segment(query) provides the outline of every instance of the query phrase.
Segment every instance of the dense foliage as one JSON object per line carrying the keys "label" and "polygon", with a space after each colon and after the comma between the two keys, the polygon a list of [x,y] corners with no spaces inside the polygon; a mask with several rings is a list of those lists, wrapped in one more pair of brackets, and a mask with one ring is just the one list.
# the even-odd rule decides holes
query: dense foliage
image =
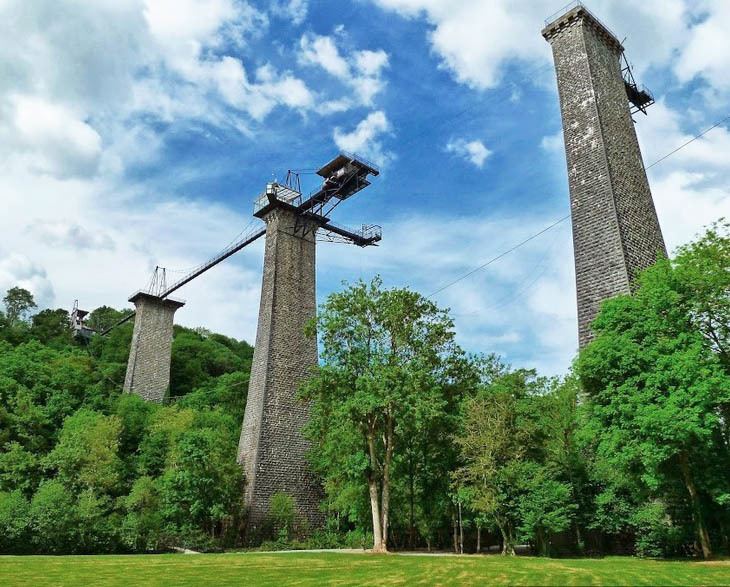
{"label": "dense foliage", "polygon": [[[243,480],[235,459],[252,351],[248,344],[200,330],[175,327],[170,405],[147,404],[136,396],[121,393],[131,335],[132,324],[123,325],[105,337],[94,337],[89,345],[73,339],[65,310],[43,310],[34,314],[35,303],[27,291],[13,287],[4,299],[7,312],[0,314],[0,552],[79,553],[158,550],[174,546],[216,547],[236,542],[241,524]],[[100,308],[91,314],[89,323],[99,329],[110,325],[125,314],[109,308]]]}
{"label": "dense foliage", "polygon": [[639,278],[635,294],[608,299],[594,325],[596,336],[577,359],[575,373],[563,379],[539,377],[533,370],[512,370],[494,357],[466,359],[453,342],[453,327],[447,315],[418,294],[407,290],[383,290],[379,281],[359,283],[329,297],[317,322],[323,342],[323,362],[303,391],[314,403],[309,435],[313,443],[312,462],[325,479],[326,507],[341,528],[375,529],[375,547],[449,546],[461,551],[495,545],[505,554],[513,554],[518,544],[529,545],[535,553],[629,551],[648,556],[711,555],[714,548],[727,551],[730,507],[730,358],[730,238],[727,225],[715,225],[699,240],[680,249],[673,260],[661,260]]}
{"label": "dense foliage", "polygon": [[[539,554],[632,552],[644,556],[709,556],[729,550],[730,514],[730,225],[717,224],[669,260],[661,259],[638,278],[635,293],[606,300],[593,326],[596,338],[581,351],[572,373],[563,378],[543,378],[531,369],[512,369],[495,356],[469,357],[458,348],[449,314],[411,289],[384,289],[380,280],[351,285],[327,298],[311,331],[321,335],[322,360],[300,392],[312,404],[306,433],[311,440],[310,463],[323,478],[328,525],[303,543],[292,497],[278,492],[271,502],[267,548],[358,546],[385,548],[450,548],[462,552],[492,549],[510,555],[526,547]],[[13,287],[4,297],[6,312],[0,314],[0,552],[84,552],[147,551],[179,546],[218,547],[241,544],[243,479],[235,457],[253,349],[249,345],[200,329],[175,328],[169,404],[155,405],[121,393],[132,327],[129,323],[85,345],[71,338],[65,310],[36,310],[32,295]],[[105,306],[90,314],[89,325],[102,330],[124,315]]]}
{"label": "dense foliage", "polygon": [[[386,551],[390,522],[391,490],[399,491],[391,480],[407,477],[409,498],[414,507],[416,487],[420,490],[428,471],[443,465],[438,448],[446,438],[447,413],[458,404],[454,391],[460,384],[463,359],[454,341],[453,325],[448,315],[418,293],[407,290],[382,290],[380,279],[368,285],[361,282],[329,297],[321,309],[317,325],[321,334],[324,364],[318,367],[303,389],[303,396],[313,402],[308,434],[314,446],[312,455],[316,470],[322,474],[333,506],[355,511],[360,486],[366,482],[372,523],[374,551]],[[415,511],[411,508],[411,528],[415,523]]]}

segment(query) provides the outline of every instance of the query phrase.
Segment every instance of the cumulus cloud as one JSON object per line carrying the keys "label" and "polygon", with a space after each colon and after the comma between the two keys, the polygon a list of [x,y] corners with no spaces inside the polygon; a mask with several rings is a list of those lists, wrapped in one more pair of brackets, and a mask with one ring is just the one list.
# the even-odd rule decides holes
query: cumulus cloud
{"label": "cumulus cloud", "polygon": [[478,168],[482,168],[486,159],[493,153],[479,140],[468,141],[462,138],[450,140],[446,146],[446,151],[454,154],[465,159]]}
{"label": "cumulus cloud", "polygon": [[294,25],[298,25],[305,21],[308,11],[308,0],[279,0],[272,3],[271,8],[271,13],[274,17],[285,18],[289,19]]}
{"label": "cumulus cloud", "polygon": [[345,132],[340,127],[335,128],[333,136],[336,145],[343,150],[360,154],[369,158],[378,164],[383,165],[393,156],[384,150],[379,136],[390,131],[391,127],[384,111],[376,111],[371,113],[364,119],[350,132]]}
{"label": "cumulus cloud", "polygon": [[715,88],[724,91],[730,90],[730,39],[727,28],[730,24],[730,4],[724,0],[711,0],[701,3],[702,18],[690,28],[687,39],[682,48],[675,70],[680,80],[686,82],[698,77],[703,79]]}
{"label": "cumulus cloud", "polygon": [[[721,125],[698,139],[692,140],[696,133],[694,129],[689,132],[683,129],[683,120],[679,113],[661,101],[651,107],[650,116],[641,118],[636,128],[645,161],[652,166],[648,172],[658,216],[670,250],[692,238],[701,228],[722,216],[730,216],[730,194],[727,190],[730,164],[730,131]],[[667,153],[688,142],[686,146],[658,164],[652,165],[664,157]]]}
{"label": "cumulus cloud", "polygon": [[[477,0],[372,0],[379,6],[407,18],[426,20],[430,27],[428,37],[433,51],[441,59],[441,63],[458,81],[479,89],[493,88],[501,82],[507,67],[513,62],[530,63],[532,78],[540,80],[549,75],[550,57],[549,45],[539,35],[546,18],[555,11],[556,3],[552,0],[495,0],[488,2]],[[638,4],[629,0],[592,0],[589,8],[610,27],[620,30],[621,37],[626,36],[626,45],[637,72],[641,73],[651,65],[666,64],[675,60],[676,53],[682,51],[693,27],[706,16],[720,31],[727,30],[726,2],[719,0],[698,3],[688,0],[647,0]],[[704,55],[698,39],[697,55]],[[703,9],[706,4],[712,5],[712,10]],[[706,26],[714,34],[713,26]],[[537,75],[542,70],[545,76]]]}
{"label": "cumulus cloud", "polygon": [[90,231],[74,222],[60,221],[38,221],[28,227],[29,232],[46,244],[56,247],[66,247],[81,251],[89,249],[94,250],[113,250],[115,246],[114,240],[106,233],[99,231]]}
{"label": "cumulus cloud", "polygon": [[[76,297],[88,309],[103,304],[125,307],[127,295],[144,284],[156,264],[189,268],[216,251],[222,234],[236,235],[245,221],[242,215],[174,190],[162,191],[126,176],[138,165],[155,165],[164,144],[164,125],[201,123],[248,132],[250,123],[264,119],[274,108],[285,107],[299,112],[313,108],[313,97],[305,83],[292,72],[278,70],[264,60],[254,68],[244,66],[243,51],[227,54],[266,30],[267,17],[243,1],[102,0],[84,4],[63,0],[11,1],[0,3],[0,64],[4,83],[0,93],[0,197],[4,206],[0,219],[0,287],[19,285],[32,290],[41,305],[69,306]],[[182,324],[205,325],[228,334],[253,340],[260,278],[260,248],[254,247],[184,291],[190,303],[178,316]]]}
{"label": "cumulus cloud", "polygon": [[50,103],[42,99],[30,96],[14,96],[9,99],[14,111],[11,128],[21,152],[16,149],[12,156],[26,156],[39,171],[53,174],[62,177],[78,175],[94,175],[98,166],[101,153],[102,142],[99,133],[68,108]]}
{"label": "cumulus cloud", "polygon": [[45,307],[54,301],[54,292],[52,284],[48,277],[45,269],[23,254],[12,253],[4,257],[0,257],[0,297],[4,296],[6,291],[13,287],[21,287],[30,291],[39,307]]}
{"label": "cumulus cloud", "polygon": [[383,70],[389,66],[389,55],[383,50],[363,50],[353,51],[347,55],[343,55],[337,45],[335,37],[331,36],[316,35],[307,33],[300,38],[299,62],[306,65],[319,67],[351,88],[352,95],[338,100],[325,101],[321,109],[324,113],[342,111],[354,105],[359,104],[368,106],[372,105],[374,97],[382,91],[385,85],[382,75]]}

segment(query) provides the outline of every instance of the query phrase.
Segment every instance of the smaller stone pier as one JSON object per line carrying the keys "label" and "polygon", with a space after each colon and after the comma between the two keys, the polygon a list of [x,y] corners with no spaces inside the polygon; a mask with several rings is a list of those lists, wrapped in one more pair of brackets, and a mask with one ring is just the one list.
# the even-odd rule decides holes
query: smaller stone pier
{"label": "smaller stone pier", "polygon": [[170,379],[171,351],[173,335],[173,321],[176,310],[183,306],[184,302],[167,298],[165,299],[139,291],[128,300],[135,304],[136,310],[132,340],[124,386],[124,392],[134,393],[148,401],[162,403],[167,395]]}

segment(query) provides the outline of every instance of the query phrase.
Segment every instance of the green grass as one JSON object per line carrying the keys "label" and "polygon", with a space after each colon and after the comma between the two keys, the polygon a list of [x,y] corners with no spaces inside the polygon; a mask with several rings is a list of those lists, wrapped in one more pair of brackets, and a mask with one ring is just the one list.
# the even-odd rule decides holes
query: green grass
{"label": "green grass", "polygon": [[498,556],[423,556],[328,553],[242,553],[198,555],[34,556],[16,557],[0,557],[0,586],[120,585],[254,585],[273,586],[288,585],[307,586],[330,585],[677,585],[730,585],[730,561],[707,562],[659,561],[619,557],[596,559],[545,559],[528,557],[506,558]]}

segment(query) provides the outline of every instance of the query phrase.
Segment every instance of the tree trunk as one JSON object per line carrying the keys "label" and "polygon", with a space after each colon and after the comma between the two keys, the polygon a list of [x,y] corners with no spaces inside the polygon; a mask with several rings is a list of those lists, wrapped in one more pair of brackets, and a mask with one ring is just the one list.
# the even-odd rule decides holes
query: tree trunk
{"label": "tree trunk", "polygon": [[374,539],[373,552],[385,552],[387,549],[384,539],[382,529],[382,523],[380,507],[380,499],[376,474],[377,462],[375,450],[375,442],[373,434],[369,434],[367,438],[368,446],[370,454],[370,466],[371,470],[368,477],[368,484],[372,518],[373,524],[373,535]]}
{"label": "tree trunk", "polygon": [[458,505],[458,511],[459,533],[459,553],[462,554],[464,553],[463,532],[462,505],[459,500]]}
{"label": "tree trunk", "polygon": [[701,509],[701,505],[698,493],[694,483],[690,468],[688,455],[686,451],[681,451],[679,458],[680,466],[685,485],[690,497],[693,512],[695,520],[695,524],[698,537],[703,556],[706,560],[711,557],[712,553],[709,534],[705,525]]}
{"label": "tree trunk", "polygon": [[578,522],[575,522],[575,530],[576,540],[578,551],[582,554],[585,550],[585,546]]}
{"label": "tree trunk", "polygon": [[481,549],[481,526],[477,524],[477,536],[476,549],[476,553],[479,554]]}
{"label": "tree trunk", "polygon": [[371,478],[368,481],[371,509],[373,525],[373,535],[374,539],[373,548],[373,552],[382,552],[385,550],[383,542],[381,527],[380,507],[377,482]]}
{"label": "tree trunk", "polygon": [[507,553],[508,545],[508,541],[507,536],[505,530],[502,526],[503,525],[498,525],[498,529],[499,528],[502,541],[501,554],[503,556],[509,554]]}
{"label": "tree trunk", "polygon": [[515,555],[514,540],[512,535],[512,531],[508,524],[504,526],[500,526],[500,531],[502,535],[503,545],[501,554],[504,556],[508,555],[513,556]]}
{"label": "tree trunk", "polygon": [[385,442],[385,457],[383,467],[383,475],[381,501],[382,533],[383,551],[387,551],[388,543],[389,513],[390,481],[389,474],[393,451],[393,423],[392,416],[388,415]]}
{"label": "tree trunk", "polygon": [[454,553],[458,554],[458,541],[457,526],[457,522],[455,513],[452,513],[453,536],[453,543]]}
{"label": "tree trunk", "polygon": [[415,489],[415,483],[414,478],[415,476],[412,453],[409,458],[409,505],[410,509],[409,514],[409,549],[414,550],[415,534],[415,522],[414,507],[415,495],[414,497]]}

